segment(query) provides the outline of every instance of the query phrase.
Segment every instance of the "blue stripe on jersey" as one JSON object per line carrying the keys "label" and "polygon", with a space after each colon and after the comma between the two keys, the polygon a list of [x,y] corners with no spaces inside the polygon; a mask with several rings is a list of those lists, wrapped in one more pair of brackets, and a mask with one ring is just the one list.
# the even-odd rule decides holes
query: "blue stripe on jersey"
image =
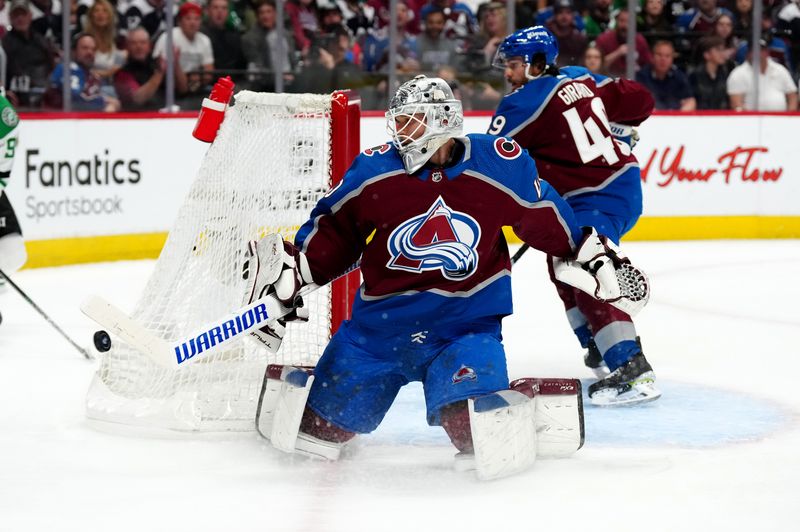
{"label": "blue stripe on jersey", "polygon": [[372,328],[397,327],[407,327],[417,324],[424,326],[435,324],[466,323],[490,316],[504,316],[513,313],[510,271],[504,270],[467,292],[453,293],[434,289],[421,292],[414,292],[376,297],[366,296],[363,292],[363,286],[354,299],[352,321],[361,325]]}

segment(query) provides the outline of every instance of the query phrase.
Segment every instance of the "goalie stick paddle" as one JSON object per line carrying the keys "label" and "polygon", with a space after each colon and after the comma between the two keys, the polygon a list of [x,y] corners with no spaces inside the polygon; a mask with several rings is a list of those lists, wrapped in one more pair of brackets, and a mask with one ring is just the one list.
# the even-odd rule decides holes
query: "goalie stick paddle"
{"label": "goalie stick paddle", "polygon": [[[204,358],[215,351],[229,346],[255,328],[263,327],[291,312],[293,308],[283,306],[273,294],[252,302],[221,318],[205,324],[178,339],[167,341],[147,329],[116,307],[99,296],[89,296],[81,305],[81,311],[108,331],[147,356],[160,366],[171,369],[179,369],[200,358]],[[302,297],[320,288],[315,284],[309,284],[298,292],[298,296]]]}
{"label": "goalie stick paddle", "polygon": [[11,287],[35,310],[68,342],[88,360],[93,360],[93,356],[85,349],[81,347],[54,322],[8,275],[4,271],[0,270],[0,277],[5,278]]}

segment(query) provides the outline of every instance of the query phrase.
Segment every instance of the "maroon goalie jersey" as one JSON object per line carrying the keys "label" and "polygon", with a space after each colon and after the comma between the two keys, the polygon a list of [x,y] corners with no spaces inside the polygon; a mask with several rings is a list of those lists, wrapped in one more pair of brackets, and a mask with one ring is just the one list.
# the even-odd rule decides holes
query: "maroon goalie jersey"
{"label": "maroon goalie jersey", "polygon": [[513,138],[533,156],[541,177],[547,181],[563,196],[602,188],[630,167],[639,165],[627,141],[612,136],[611,123],[633,126],[638,125],[650,115],[654,106],[653,98],[643,85],[627,80],[617,80],[593,74],[583,67],[564,67],[558,76],[545,76],[531,81],[503,98],[492,120],[488,133]]}

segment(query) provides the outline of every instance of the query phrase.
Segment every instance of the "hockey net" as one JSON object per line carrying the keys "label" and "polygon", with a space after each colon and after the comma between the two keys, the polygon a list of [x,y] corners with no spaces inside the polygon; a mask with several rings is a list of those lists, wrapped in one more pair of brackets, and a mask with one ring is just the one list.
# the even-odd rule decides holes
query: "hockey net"
{"label": "hockey net", "polygon": [[[340,178],[359,150],[359,101],[349,101],[346,92],[329,95],[266,94],[243,91],[237,94],[190,190],[131,317],[164,339],[172,340],[241,306],[245,287],[241,272],[246,242],[276,232],[291,240],[318,200]],[[236,342],[232,348],[217,352],[177,370],[163,369],[117,338],[102,358],[87,395],[87,417],[121,423],[193,431],[252,430],[262,380],[268,363],[315,364],[339,322],[349,316],[349,304],[359,283],[357,271],[307,296],[311,319],[308,323],[289,324],[279,354],[270,355],[248,337]]]}

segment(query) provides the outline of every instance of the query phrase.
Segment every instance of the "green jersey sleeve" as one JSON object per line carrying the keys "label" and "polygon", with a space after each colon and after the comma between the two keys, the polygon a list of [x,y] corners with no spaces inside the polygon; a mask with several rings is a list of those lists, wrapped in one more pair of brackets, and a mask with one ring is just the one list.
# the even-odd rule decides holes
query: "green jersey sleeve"
{"label": "green jersey sleeve", "polygon": [[4,96],[0,95],[0,189],[5,187],[10,174],[17,146],[18,138],[18,127],[19,119],[15,110]]}

